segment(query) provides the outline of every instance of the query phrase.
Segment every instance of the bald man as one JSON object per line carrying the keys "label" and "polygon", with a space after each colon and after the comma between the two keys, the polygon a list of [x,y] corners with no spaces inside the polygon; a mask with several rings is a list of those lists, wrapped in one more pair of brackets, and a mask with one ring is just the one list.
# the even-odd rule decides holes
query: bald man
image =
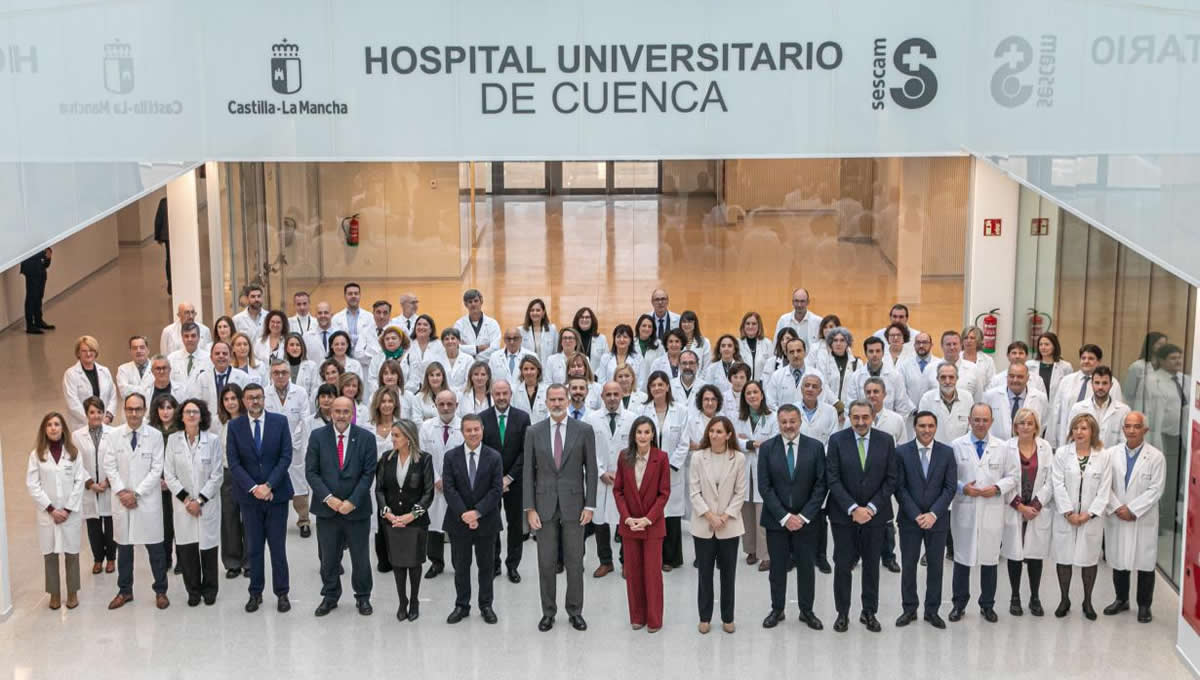
{"label": "bald man", "polygon": [[396,326],[404,330],[411,339],[413,333],[413,328],[419,314],[418,309],[419,300],[415,293],[407,292],[400,296],[398,301],[401,313],[397,316],[391,319],[389,325]]}
{"label": "bald man", "polygon": [[792,310],[780,316],[777,322],[773,337],[777,338],[780,332],[785,328],[792,328],[801,339],[805,341],[807,347],[815,347],[819,336],[819,329],[821,317],[808,308],[811,298],[807,290],[801,287],[794,290],[792,294]]}
{"label": "bald man", "polygon": [[194,322],[198,324],[200,332],[199,351],[206,352],[212,342],[211,331],[197,320],[197,314],[195,308],[191,303],[184,302],[179,304],[177,308],[177,320],[163,328],[160,337],[160,354],[166,356],[175,351],[183,348],[183,341],[181,335],[181,329],[184,324]]}
{"label": "bald man", "polygon": [[1159,502],[1164,492],[1166,475],[1164,453],[1145,441],[1148,430],[1145,414],[1135,411],[1125,415],[1123,422],[1124,443],[1110,448],[1108,457],[1112,472],[1112,488],[1105,523],[1106,560],[1112,568],[1115,600],[1102,611],[1108,617],[1129,610],[1131,571],[1137,570],[1136,602],[1138,623],[1149,623],[1152,619],[1151,611],[1158,551]]}
{"label": "bald man", "polygon": [[651,292],[651,301],[652,309],[650,313],[654,321],[657,336],[660,342],[665,342],[666,333],[679,326],[679,314],[669,310],[669,295],[663,288],[657,288]]}

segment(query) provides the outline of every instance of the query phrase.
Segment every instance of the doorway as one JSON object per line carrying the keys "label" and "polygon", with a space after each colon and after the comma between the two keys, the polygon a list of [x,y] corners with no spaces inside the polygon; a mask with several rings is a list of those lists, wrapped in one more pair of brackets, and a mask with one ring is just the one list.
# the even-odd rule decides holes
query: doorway
{"label": "doorway", "polygon": [[624,194],[656,194],[661,192],[662,177],[660,161],[587,161],[523,162],[495,162],[491,164],[492,194],[593,195]]}

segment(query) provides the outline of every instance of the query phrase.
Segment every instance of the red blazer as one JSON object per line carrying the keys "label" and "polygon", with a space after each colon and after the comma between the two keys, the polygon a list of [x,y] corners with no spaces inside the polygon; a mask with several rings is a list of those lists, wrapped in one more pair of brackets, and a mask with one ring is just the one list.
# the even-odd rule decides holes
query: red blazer
{"label": "red blazer", "polygon": [[[624,452],[619,456],[617,470],[614,480],[613,491],[621,522],[617,530],[623,539],[663,539],[666,533],[664,512],[670,493],[671,482],[668,455],[660,449],[651,448],[640,488],[636,484],[635,468],[626,462]],[[624,521],[631,517],[646,517],[653,523],[644,530],[636,532],[630,529]]]}

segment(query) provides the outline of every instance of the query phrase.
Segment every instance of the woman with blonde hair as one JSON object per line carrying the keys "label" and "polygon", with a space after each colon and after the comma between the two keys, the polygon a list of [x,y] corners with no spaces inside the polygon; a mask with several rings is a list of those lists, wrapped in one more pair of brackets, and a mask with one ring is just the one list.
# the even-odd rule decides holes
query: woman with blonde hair
{"label": "woman with blonde hair", "polygon": [[66,420],[59,412],[50,412],[44,416],[39,427],[34,449],[29,454],[26,476],[26,486],[37,510],[37,525],[40,548],[44,558],[45,588],[50,597],[49,608],[56,611],[61,605],[61,585],[59,573],[59,553],[63,553],[66,568],[67,606],[71,610],[78,605],[77,592],[80,586],[79,561],[84,485],[88,475],[68,432]]}
{"label": "woman with blonde hair", "polygon": [[87,425],[87,417],[82,405],[86,398],[94,396],[102,400],[105,406],[105,424],[111,424],[117,398],[116,387],[111,373],[108,368],[96,362],[100,353],[98,341],[92,336],[85,335],[78,338],[74,345],[74,352],[78,362],[67,368],[63,375],[62,386],[66,406],[65,423],[69,433]]}
{"label": "woman with blonde hair", "polygon": [[347,372],[342,374],[338,380],[338,390],[340,395],[350,398],[355,404],[355,410],[352,418],[352,422],[361,426],[366,427],[371,418],[369,405],[363,403],[364,392],[362,380],[357,373]]}
{"label": "woman with blonde hair", "polygon": [[1082,413],[1072,418],[1068,430],[1072,439],[1056,451],[1053,464],[1055,515],[1053,526],[1053,543],[1061,597],[1055,616],[1061,618],[1066,616],[1070,609],[1069,593],[1073,567],[1080,567],[1084,591],[1083,612],[1090,621],[1098,618],[1090,600],[1097,573],[1103,538],[1103,519],[1110,494],[1112,473],[1107,454],[1099,437],[1099,426],[1092,414]]}
{"label": "woman with blonde hair", "polygon": [[1027,567],[1030,594],[1029,610],[1032,615],[1040,617],[1044,612],[1040,601],[1039,590],[1044,559],[1049,556],[1054,512],[1053,462],[1055,453],[1049,442],[1039,436],[1041,424],[1036,411],[1023,407],[1015,413],[1013,437],[1006,442],[1007,450],[1018,457],[1021,474],[1017,491],[1009,504],[1011,511],[1006,514],[1001,552],[1006,561],[1011,589],[1010,614],[1017,617],[1023,614],[1020,595],[1021,567]]}
{"label": "woman with blonde hair", "polygon": [[242,371],[248,375],[247,385],[252,382],[264,386],[268,384],[265,367],[258,361],[253,351],[253,342],[247,334],[240,331],[234,334],[230,343],[231,353],[231,364],[234,369]]}
{"label": "woman with blonde hair", "polygon": [[422,568],[425,558],[429,520],[428,509],[433,502],[434,488],[433,458],[420,451],[418,426],[410,420],[398,420],[391,427],[391,448],[378,462],[374,495],[378,514],[382,519],[389,563],[391,564],[399,598],[399,605],[396,616],[401,621],[415,621],[419,615],[418,599]]}

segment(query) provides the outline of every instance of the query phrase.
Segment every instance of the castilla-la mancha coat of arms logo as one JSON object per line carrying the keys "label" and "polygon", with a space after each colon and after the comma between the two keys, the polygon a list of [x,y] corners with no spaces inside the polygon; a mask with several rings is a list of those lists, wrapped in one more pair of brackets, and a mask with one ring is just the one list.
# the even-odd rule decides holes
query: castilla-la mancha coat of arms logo
{"label": "castilla-la mancha coat of arms logo", "polygon": [[284,38],[281,43],[272,45],[271,72],[271,83],[274,91],[281,94],[294,94],[302,88],[301,70],[301,64],[298,44],[290,43]]}
{"label": "castilla-la mancha coat of arms logo", "polygon": [[134,87],[134,69],[131,45],[117,41],[104,46],[105,51],[104,66],[104,85],[106,90],[115,94],[126,94],[132,91]]}

